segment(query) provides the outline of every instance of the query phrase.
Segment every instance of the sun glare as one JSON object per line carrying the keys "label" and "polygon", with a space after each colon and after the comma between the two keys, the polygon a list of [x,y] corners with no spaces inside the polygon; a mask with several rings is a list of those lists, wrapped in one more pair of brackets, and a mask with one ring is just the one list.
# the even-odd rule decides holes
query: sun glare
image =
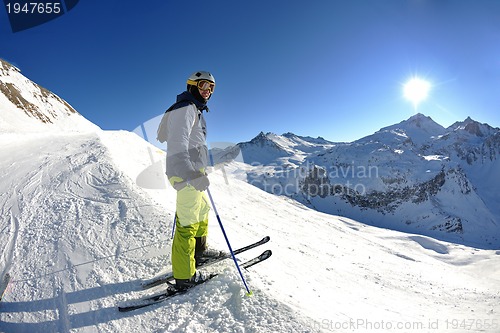
{"label": "sun glare", "polygon": [[426,99],[431,88],[431,84],[427,81],[418,77],[414,77],[405,83],[403,87],[404,97],[410,101],[411,101],[415,109],[416,109],[421,102]]}

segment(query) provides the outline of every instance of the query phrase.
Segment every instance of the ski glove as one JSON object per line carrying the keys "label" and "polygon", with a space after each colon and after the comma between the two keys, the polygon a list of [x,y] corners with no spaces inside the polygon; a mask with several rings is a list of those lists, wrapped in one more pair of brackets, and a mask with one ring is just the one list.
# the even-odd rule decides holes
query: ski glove
{"label": "ski glove", "polygon": [[209,187],[210,183],[208,178],[207,175],[200,173],[200,176],[189,181],[190,185],[191,185],[197,190],[202,192],[206,190]]}

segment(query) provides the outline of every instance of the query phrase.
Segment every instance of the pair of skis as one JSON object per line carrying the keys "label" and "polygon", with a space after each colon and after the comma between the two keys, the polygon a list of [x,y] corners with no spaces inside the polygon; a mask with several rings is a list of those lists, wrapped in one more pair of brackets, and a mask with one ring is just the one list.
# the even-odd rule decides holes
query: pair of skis
{"label": "pair of skis", "polygon": [[[173,273],[170,272],[159,276],[152,279],[141,282],[142,289],[148,289],[162,284],[168,281],[173,279]],[[241,253],[249,250],[269,242],[270,238],[268,235],[261,240],[241,248],[234,251],[234,254],[237,255]],[[209,259],[198,266],[198,268],[214,264],[223,260],[231,258],[231,254],[227,254],[222,256],[214,258]]]}
{"label": "pair of skis", "polygon": [[[126,312],[146,307],[148,306],[166,301],[175,296],[184,293],[190,289],[180,290],[176,289],[173,282],[174,278],[172,273],[167,273],[151,279],[143,281],[141,283],[141,290],[149,289],[166,283],[167,288],[155,294],[134,300],[132,300],[118,307],[119,312]],[[272,253],[269,249],[258,256],[240,265],[242,268],[246,269],[264,261],[271,257]],[[235,255],[239,254],[269,242],[270,238],[271,237],[267,236],[261,240],[241,248],[234,251]],[[219,257],[209,259],[198,266],[198,268],[205,267],[212,265],[223,260],[231,258],[230,253]],[[205,282],[218,275],[219,274],[212,274]]]}

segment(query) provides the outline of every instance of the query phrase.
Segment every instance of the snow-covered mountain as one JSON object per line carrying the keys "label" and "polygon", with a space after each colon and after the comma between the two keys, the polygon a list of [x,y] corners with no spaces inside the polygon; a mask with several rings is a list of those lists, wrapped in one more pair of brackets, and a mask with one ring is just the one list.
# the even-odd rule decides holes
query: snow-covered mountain
{"label": "snow-covered mountain", "polygon": [[270,193],[285,195],[319,211],[346,216],[377,226],[432,236],[451,241],[487,248],[500,248],[500,209],[497,190],[500,186],[500,129],[468,119],[445,128],[422,114],[417,114],[397,124],[383,128],[371,135],[350,143],[334,143],[319,139],[301,137],[288,133],[280,136],[272,133],[261,133],[252,140],[223,150],[214,151],[215,161],[219,163],[235,158],[241,162],[239,170],[245,171],[248,182]]}
{"label": "snow-covered mountain", "polygon": [[49,130],[71,132],[93,131],[98,127],[83,117],[68,103],[53,93],[33,82],[21,74],[21,71],[16,67],[5,61],[0,58],[0,133],[42,132]]}
{"label": "snow-covered mountain", "polygon": [[[499,332],[500,294],[500,251],[474,248],[422,236],[373,227],[348,218],[317,212],[287,197],[269,194],[248,183],[245,168],[252,171],[254,167],[238,162],[227,163],[222,170],[215,168],[210,172],[211,190],[228,236],[235,248],[268,234],[273,255],[268,261],[243,272],[255,296],[247,297],[233,264],[229,261],[212,268],[221,273],[211,281],[165,303],[129,313],[118,313],[117,304],[139,295],[137,281],[170,269],[171,225],[175,211],[175,190],[166,186],[141,188],[140,183],[166,183],[164,175],[152,167],[165,160],[165,153],[132,133],[124,131],[102,131],[73,113],[56,113],[59,103],[51,102],[38,110],[43,114],[31,126],[18,128],[8,123],[0,130],[0,229],[0,274],[11,272],[13,281],[0,304],[0,332],[308,332],[446,332]],[[326,141],[288,134],[273,138],[273,149],[288,150],[287,155],[278,157],[282,166],[288,157],[290,168],[335,149],[337,145]],[[1,120],[20,124],[32,117],[13,107],[10,99],[0,96]],[[225,250],[225,241],[213,213],[210,218],[210,245]],[[19,90],[22,96],[36,95],[37,87],[26,81],[26,90]],[[72,131],[62,131],[60,125],[74,123]],[[260,251],[254,250],[241,256],[243,260],[254,256]],[[47,116],[53,123],[42,121]],[[2,71],[0,81],[5,82]]]}

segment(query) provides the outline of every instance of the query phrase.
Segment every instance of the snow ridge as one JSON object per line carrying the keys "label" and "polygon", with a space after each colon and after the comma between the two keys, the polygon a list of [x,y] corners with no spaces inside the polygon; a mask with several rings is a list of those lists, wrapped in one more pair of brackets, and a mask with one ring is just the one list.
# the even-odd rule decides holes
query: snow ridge
{"label": "snow ridge", "polygon": [[70,105],[60,97],[23,76],[18,68],[5,61],[0,58],[0,133],[42,132],[46,130],[75,131],[95,131],[98,127],[85,119]]}

